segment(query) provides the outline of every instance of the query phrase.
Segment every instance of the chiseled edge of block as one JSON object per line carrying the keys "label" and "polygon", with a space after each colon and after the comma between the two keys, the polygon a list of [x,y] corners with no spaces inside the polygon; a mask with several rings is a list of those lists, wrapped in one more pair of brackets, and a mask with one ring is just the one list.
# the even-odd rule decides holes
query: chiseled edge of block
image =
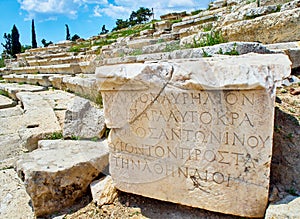
{"label": "chiseled edge of block", "polygon": [[[286,55],[265,55],[251,54],[237,57],[222,57],[206,59],[188,60],[174,60],[166,62],[138,64],[120,65],[98,68],[96,72],[100,91],[112,91],[114,92],[146,90],[153,85],[159,87],[163,86],[167,84],[185,90],[252,90],[265,90],[269,95],[271,101],[274,101],[275,87],[275,82],[281,80],[290,74],[290,62]],[[129,192],[134,192],[135,186],[125,185],[119,185],[120,189]],[[167,198],[160,198],[147,194],[143,195],[156,198],[164,200],[170,200]],[[156,72],[163,65],[166,71]],[[244,216],[256,217],[260,215],[256,215],[249,213]],[[229,210],[223,212],[236,214],[238,213]],[[142,195],[140,187],[138,194]],[[205,208],[211,210],[217,210],[212,208]],[[164,82],[159,84],[159,80]],[[184,201],[181,203],[188,203]],[[170,201],[174,201],[172,198]],[[162,73],[167,72],[167,74]]]}

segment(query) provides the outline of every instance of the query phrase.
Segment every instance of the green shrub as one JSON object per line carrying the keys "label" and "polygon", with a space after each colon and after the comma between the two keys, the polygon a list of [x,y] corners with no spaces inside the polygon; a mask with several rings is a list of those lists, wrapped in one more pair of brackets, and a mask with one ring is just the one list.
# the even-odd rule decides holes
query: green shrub
{"label": "green shrub", "polygon": [[203,39],[201,39],[197,42],[198,41],[194,40],[194,46],[195,48],[199,47],[212,46],[218,44],[224,43],[227,42],[223,37],[220,32],[211,32],[211,33],[206,35]]}
{"label": "green shrub", "polygon": [[213,57],[211,55],[207,53],[203,48],[202,50],[203,52],[202,57]]}
{"label": "green shrub", "polygon": [[143,53],[141,49],[136,49],[130,53],[128,54],[131,56],[137,56],[142,54]]}
{"label": "green shrub", "polygon": [[199,9],[201,10],[196,10],[191,12],[192,15],[196,15],[203,11],[204,10]]}
{"label": "green shrub", "polygon": [[166,44],[166,46],[164,50],[162,51],[166,52],[169,52],[177,50],[181,50],[179,49],[181,48],[179,42],[172,44]]}
{"label": "green shrub", "polygon": [[62,139],[63,137],[62,133],[60,132],[56,132],[46,135],[45,139],[47,140],[51,140]]}
{"label": "green shrub", "polygon": [[6,67],[5,66],[4,59],[0,58],[0,68]]}
{"label": "green shrub", "polygon": [[0,95],[2,95],[8,97],[9,97],[9,93],[8,92],[4,90],[0,90]]}

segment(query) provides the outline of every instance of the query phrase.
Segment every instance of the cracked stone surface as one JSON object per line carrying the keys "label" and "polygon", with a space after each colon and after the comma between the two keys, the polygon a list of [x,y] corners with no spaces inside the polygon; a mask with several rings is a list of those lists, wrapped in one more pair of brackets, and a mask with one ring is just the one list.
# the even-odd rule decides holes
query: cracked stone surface
{"label": "cracked stone surface", "polygon": [[264,55],[250,54],[237,57],[226,57],[192,60],[180,60],[154,63],[107,66],[97,68],[96,73],[99,87],[103,95],[106,124],[111,130],[109,139],[110,153],[110,171],[117,188],[124,191],[162,200],[173,202],[223,213],[247,217],[263,217],[268,201],[270,166],[271,162],[274,115],[275,83],[290,74],[290,61],[286,55]]}
{"label": "cracked stone surface", "polygon": [[16,105],[16,102],[7,97],[6,97],[2,95],[0,95],[0,109],[8,108],[13,107]]}
{"label": "cracked stone surface", "polygon": [[0,188],[0,218],[18,218],[23,219],[34,218],[34,214],[31,206],[30,205],[30,198],[26,191],[23,183],[18,177],[16,172],[12,169],[6,169],[4,170],[0,170],[0,183],[1,187]]}
{"label": "cracked stone surface", "polygon": [[108,164],[108,150],[107,143],[103,142],[60,140],[44,140],[39,142],[39,149],[34,150],[33,152],[22,155],[18,160],[16,164],[17,172],[20,178],[24,181],[27,193],[30,195],[34,210],[36,216],[46,215],[62,209],[73,204],[77,198],[81,197],[86,191],[89,185],[100,173],[104,171]]}

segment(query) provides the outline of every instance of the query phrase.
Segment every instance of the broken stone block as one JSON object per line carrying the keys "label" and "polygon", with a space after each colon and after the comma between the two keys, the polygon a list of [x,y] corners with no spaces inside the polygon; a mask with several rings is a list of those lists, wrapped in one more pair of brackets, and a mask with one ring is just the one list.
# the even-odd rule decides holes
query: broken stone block
{"label": "broken stone block", "polygon": [[289,195],[288,196],[281,200],[275,203],[271,204],[270,205],[267,210],[266,212],[265,219],[277,219],[296,218],[294,219],[299,218],[300,212],[300,198],[295,196]]}
{"label": "broken stone block", "polygon": [[275,83],[290,75],[291,63],[286,55],[280,54],[265,55],[248,54],[235,57],[221,57],[163,62],[106,66],[97,67],[96,74],[99,88],[102,93],[104,104],[104,111],[107,127],[111,128],[109,139],[110,157],[110,173],[118,189],[123,191],[218,212],[246,217],[263,217],[268,203],[269,182],[274,118]]}
{"label": "broken stone block", "polygon": [[117,190],[115,186],[113,185],[113,181],[110,175],[107,176],[99,180],[92,182],[90,186],[93,199],[93,200],[97,205],[97,206],[101,207],[102,205],[111,204],[117,196]]}
{"label": "broken stone block", "polygon": [[17,161],[16,166],[17,172],[20,178],[24,181],[27,193],[30,195],[34,210],[35,216],[40,216],[50,214],[63,208],[72,205],[76,199],[82,196],[86,191],[89,185],[108,165],[108,148],[106,142],[50,140],[44,140],[39,142],[39,148],[32,152],[24,155]]}
{"label": "broken stone block", "polygon": [[16,102],[5,96],[1,95],[0,96],[0,109],[10,108],[16,106]]}
{"label": "broken stone block", "polygon": [[75,97],[72,102],[71,101],[69,105],[65,113],[65,118],[64,125],[63,134],[65,138],[70,137],[77,137],[85,139],[97,138],[101,138],[104,133],[106,128],[104,120],[103,110],[100,109],[92,105],[92,104],[89,100],[79,97]]}
{"label": "broken stone block", "polygon": [[17,92],[17,98],[21,101],[24,108],[24,113],[22,117],[22,123],[21,121],[22,127],[18,131],[19,135],[23,142],[23,146],[28,150],[31,151],[37,148],[38,141],[45,138],[49,135],[53,133],[61,133],[62,130],[53,109],[49,103],[42,96],[37,93],[25,92]]}

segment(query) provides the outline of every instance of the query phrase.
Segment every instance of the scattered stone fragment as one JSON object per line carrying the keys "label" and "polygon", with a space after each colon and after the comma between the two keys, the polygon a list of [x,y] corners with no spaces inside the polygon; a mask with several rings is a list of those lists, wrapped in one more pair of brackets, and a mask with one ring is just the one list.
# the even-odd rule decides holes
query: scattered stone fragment
{"label": "scattered stone fragment", "polygon": [[93,200],[97,205],[97,206],[101,207],[102,205],[111,204],[117,196],[117,190],[115,186],[113,185],[113,181],[110,175],[107,176],[99,180],[92,182],[90,186],[93,199]]}
{"label": "scattered stone fragment", "polygon": [[299,95],[300,93],[300,89],[296,89],[292,88],[291,87],[290,92],[292,95]]}
{"label": "scattered stone fragment", "polygon": [[108,166],[108,147],[106,142],[77,141],[51,140],[39,141],[39,149],[27,154],[24,154],[17,162],[16,166],[19,177],[24,181],[27,193],[30,195],[34,210],[35,215],[38,216],[46,215],[60,210],[65,207],[73,204],[75,200],[83,195],[86,191],[89,184]]}
{"label": "scattered stone fragment", "polygon": [[287,219],[287,218],[291,219],[295,219],[299,218],[300,214],[300,197],[292,196],[293,195],[288,195],[288,196],[281,200],[275,203],[271,204],[270,204],[266,211],[265,219]]}
{"label": "scattered stone fragment", "polygon": [[78,137],[83,139],[100,138],[103,136],[106,127],[103,112],[104,111],[94,106],[90,101],[80,97],[75,97],[68,107],[65,114],[65,120],[64,125],[63,134],[65,138]]}

